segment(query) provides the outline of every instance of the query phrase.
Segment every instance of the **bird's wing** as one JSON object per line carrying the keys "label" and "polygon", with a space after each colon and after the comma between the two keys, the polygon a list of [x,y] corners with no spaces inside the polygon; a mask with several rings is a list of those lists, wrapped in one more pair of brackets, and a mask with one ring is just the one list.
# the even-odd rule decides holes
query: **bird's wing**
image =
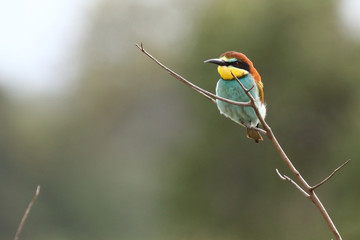
{"label": "bird's wing", "polygon": [[258,89],[261,102],[262,103],[264,103],[264,98],[263,83],[260,81],[256,81],[256,82]]}

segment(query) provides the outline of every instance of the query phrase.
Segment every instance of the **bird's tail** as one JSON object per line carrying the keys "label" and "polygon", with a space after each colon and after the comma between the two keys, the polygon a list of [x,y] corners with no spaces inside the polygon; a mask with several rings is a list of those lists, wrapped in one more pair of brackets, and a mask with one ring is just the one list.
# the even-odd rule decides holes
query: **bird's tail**
{"label": "bird's tail", "polygon": [[259,132],[255,130],[256,129],[247,128],[247,138],[252,139],[254,139],[256,143],[259,143],[260,140],[263,141],[263,139]]}

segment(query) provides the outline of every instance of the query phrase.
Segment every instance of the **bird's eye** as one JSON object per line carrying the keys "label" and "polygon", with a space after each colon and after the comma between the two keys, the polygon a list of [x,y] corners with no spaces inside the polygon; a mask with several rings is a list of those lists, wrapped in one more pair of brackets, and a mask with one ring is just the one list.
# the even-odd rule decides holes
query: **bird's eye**
{"label": "bird's eye", "polygon": [[243,69],[249,71],[250,69],[249,65],[247,63],[240,61],[236,61],[229,64],[237,68]]}
{"label": "bird's eye", "polygon": [[238,67],[240,65],[239,61],[237,61],[233,63],[233,66]]}

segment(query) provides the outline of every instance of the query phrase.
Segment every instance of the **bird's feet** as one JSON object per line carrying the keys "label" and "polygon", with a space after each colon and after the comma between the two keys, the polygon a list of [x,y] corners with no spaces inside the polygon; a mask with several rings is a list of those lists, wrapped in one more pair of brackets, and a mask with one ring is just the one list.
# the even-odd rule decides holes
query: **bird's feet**
{"label": "bird's feet", "polygon": [[254,127],[252,127],[248,124],[241,120],[239,120],[239,123],[248,129],[252,129]]}
{"label": "bird's feet", "polygon": [[262,137],[257,130],[258,124],[256,127],[252,127],[248,124],[240,120],[239,119],[240,124],[241,124],[247,128],[247,137],[251,139],[255,140],[256,144],[257,142],[258,144],[260,139],[262,142],[263,138]]}

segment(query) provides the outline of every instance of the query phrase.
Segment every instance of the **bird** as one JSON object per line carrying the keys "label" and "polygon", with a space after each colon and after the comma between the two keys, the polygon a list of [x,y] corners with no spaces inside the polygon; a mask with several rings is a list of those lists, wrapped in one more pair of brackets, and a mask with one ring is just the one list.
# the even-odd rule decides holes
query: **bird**
{"label": "bird", "polygon": [[[259,110],[261,117],[265,120],[266,112],[266,105],[264,102],[264,97],[263,84],[260,75],[253,64],[245,54],[234,51],[228,51],[220,55],[220,57],[206,60],[205,63],[212,63],[218,65],[217,70],[220,76],[216,86],[216,95],[231,100],[241,102],[247,102],[250,100],[243,89],[234,77],[233,74],[235,75],[249,92],[255,100],[255,104]],[[218,108],[221,113],[235,122],[247,128],[247,138],[253,139],[257,144],[264,139],[256,129],[259,125],[259,120],[253,108],[249,106],[240,106],[228,103],[217,99],[216,102]]]}

